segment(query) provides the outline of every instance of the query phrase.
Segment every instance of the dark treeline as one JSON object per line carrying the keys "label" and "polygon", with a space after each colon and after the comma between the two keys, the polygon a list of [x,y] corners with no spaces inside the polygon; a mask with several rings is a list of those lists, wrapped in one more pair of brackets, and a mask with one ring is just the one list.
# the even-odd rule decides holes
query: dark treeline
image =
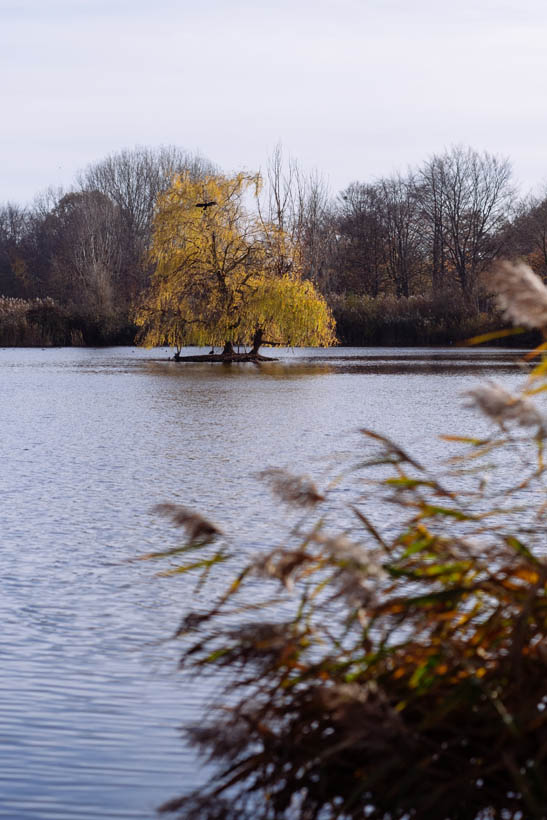
{"label": "dark treeline", "polygon": [[[132,306],[147,284],[151,271],[148,255],[155,201],[158,195],[168,187],[174,174],[187,170],[197,176],[214,172],[213,165],[201,157],[170,147],[156,150],[145,148],[121,152],[89,166],[78,178],[70,191],[50,190],[38,197],[32,207],[24,208],[11,204],[0,207],[0,294],[5,297],[0,308],[0,344],[83,344],[132,343],[135,332],[131,319]],[[48,314],[42,339],[38,340],[42,317],[35,312],[39,309]],[[28,301],[28,314],[25,319],[22,300]]]}
{"label": "dark treeline", "polygon": [[[344,344],[430,344],[451,342],[500,326],[481,277],[497,256],[522,257],[544,278],[547,274],[547,197],[517,198],[508,160],[457,146],[431,158],[406,174],[352,184],[333,199],[319,175],[305,176],[294,162],[284,160],[280,148],[275,151],[264,174],[263,211],[297,241],[305,274],[327,298],[337,320],[337,335]],[[169,187],[174,174],[187,170],[197,178],[218,172],[215,166],[203,157],[170,147],[157,149],[139,148],[114,154],[82,171],[71,190],[47,191],[28,208],[9,203],[0,208],[0,338],[0,344],[86,344],[129,343],[133,341],[132,309],[147,285],[152,272],[149,253],[156,197]]]}

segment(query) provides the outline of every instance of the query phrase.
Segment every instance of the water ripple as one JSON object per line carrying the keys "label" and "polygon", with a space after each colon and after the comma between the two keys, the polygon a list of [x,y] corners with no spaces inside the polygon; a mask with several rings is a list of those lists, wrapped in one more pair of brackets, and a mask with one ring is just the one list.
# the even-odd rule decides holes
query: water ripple
{"label": "water ripple", "polygon": [[[156,579],[152,564],[127,562],[138,554],[174,543],[176,535],[149,511],[155,503],[170,500],[197,507],[239,538],[234,564],[240,566],[247,554],[271,544],[278,513],[255,475],[264,466],[279,466],[320,476],[360,448],[359,426],[376,427],[412,447],[427,444],[431,459],[442,450],[435,433],[477,431],[476,420],[461,413],[458,395],[478,378],[493,373],[510,382],[519,376],[511,354],[500,352],[350,350],[280,352],[281,360],[261,367],[183,366],[167,361],[167,351],[62,349],[46,350],[0,350],[0,379],[2,540],[0,544],[0,668],[0,817],[25,820],[90,820],[94,818],[153,818],[156,805],[208,774],[180,739],[177,726],[196,718],[211,693],[211,685],[183,685],[176,672],[177,646],[159,642],[173,631],[192,592],[186,579]],[[222,577],[207,595],[224,588]]]}

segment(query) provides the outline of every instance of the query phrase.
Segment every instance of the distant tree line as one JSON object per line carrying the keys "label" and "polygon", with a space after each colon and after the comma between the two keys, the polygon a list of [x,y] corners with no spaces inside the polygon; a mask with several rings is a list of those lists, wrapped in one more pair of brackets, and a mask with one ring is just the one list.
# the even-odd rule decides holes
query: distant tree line
{"label": "distant tree line", "polygon": [[[455,147],[431,158],[409,172],[366,182],[354,182],[334,198],[319,174],[307,175],[277,147],[265,170],[258,210],[298,247],[303,278],[309,279],[326,298],[337,319],[338,337],[342,343],[361,344],[442,343],[485,330],[499,322],[481,278],[496,256],[523,257],[544,279],[547,275],[547,196],[518,198],[508,160],[464,147]],[[48,189],[28,208],[9,203],[0,207],[0,296],[7,297],[0,321],[0,344],[11,344],[5,331],[9,304],[17,305],[18,317],[25,302],[36,315],[36,299],[47,301],[48,331],[41,343],[131,343],[134,338],[133,312],[142,292],[148,286],[156,264],[150,252],[156,204],[178,174],[186,173],[197,182],[218,169],[208,160],[173,147],[121,151],[85,168],[69,191]],[[278,256],[281,269],[285,263],[282,252]]]}
{"label": "distant tree line", "polygon": [[24,208],[11,204],[0,207],[0,295],[25,300],[51,298],[59,310],[59,337],[64,338],[67,317],[84,343],[131,342],[135,332],[131,321],[132,305],[149,281],[151,266],[148,254],[156,198],[169,186],[174,175],[185,170],[195,177],[214,169],[212,164],[198,155],[192,155],[173,147],[155,150],[144,148],[118,153],[90,166],[80,174],[72,190],[49,190],[37,198],[32,207]]}

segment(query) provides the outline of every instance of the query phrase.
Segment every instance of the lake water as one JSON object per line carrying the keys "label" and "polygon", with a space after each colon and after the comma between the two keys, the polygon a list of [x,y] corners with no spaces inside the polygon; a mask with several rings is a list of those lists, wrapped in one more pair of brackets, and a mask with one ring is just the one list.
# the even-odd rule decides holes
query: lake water
{"label": "lake water", "polygon": [[155,806],[206,776],[194,754],[180,739],[177,727],[198,714],[204,694],[183,683],[176,669],[177,646],[163,640],[175,629],[191,595],[185,579],[156,578],[151,562],[129,562],[133,557],[174,543],[168,524],[150,512],[155,503],[172,500],[201,510],[237,538],[237,554],[243,564],[247,553],[262,548],[272,540],[272,522],[279,515],[255,472],[270,465],[322,477],[363,445],[358,427],[378,429],[432,460],[445,454],[445,445],[435,437],[441,433],[475,434],[483,423],[462,407],[461,393],[489,377],[510,385],[520,378],[515,352],[487,350],[347,349],[278,351],[279,361],[259,365],[176,364],[167,360],[167,350],[109,349],[0,349],[0,487],[2,534],[0,546],[0,817],[31,820],[89,820],[93,818],[153,818]]}

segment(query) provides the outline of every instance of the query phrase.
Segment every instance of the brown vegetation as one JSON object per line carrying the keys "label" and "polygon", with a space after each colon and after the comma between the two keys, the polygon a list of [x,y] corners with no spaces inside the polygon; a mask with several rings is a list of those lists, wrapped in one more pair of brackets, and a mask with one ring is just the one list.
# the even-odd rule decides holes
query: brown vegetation
{"label": "brown vegetation", "polygon": [[0,346],[4,347],[23,346],[55,346],[83,344],[82,331],[70,321],[65,311],[60,308],[51,298],[26,300],[17,298],[0,297]]}
{"label": "brown vegetation", "polygon": [[[546,487],[543,454],[547,423],[536,396],[547,389],[547,359],[544,344],[527,357],[531,367],[521,392],[516,395],[491,382],[469,392],[468,402],[493,424],[490,435],[479,438],[447,437],[464,451],[434,471],[385,436],[363,429],[363,454],[354,468],[363,487],[343,513],[329,487],[320,493],[310,481],[274,469],[263,474],[280,501],[301,507],[303,516],[278,547],[251,559],[208,610],[187,611],[174,637],[184,640],[181,667],[197,679],[213,669],[224,684],[218,708],[202,723],[187,728],[189,739],[216,764],[216,777],[208,786],[167,802],[161,810],[189,820],[356,818],[446,820],[547,818],[547,564],[545,556]],[[547,323],[531,298],[547,301],[547,288],[528,268],[503,265],[495,277],[504,306],[514,293],[520,318],[546,335]],[[225,546],[215,551],[213,533],[207,542],[190,539],[179,551],[206,550],[190,564],[171,567],[166,574],[199,571],[202,584],[214,565],[229,558]],[[332,520],[349,522],[343,531],[328,522]]]}

